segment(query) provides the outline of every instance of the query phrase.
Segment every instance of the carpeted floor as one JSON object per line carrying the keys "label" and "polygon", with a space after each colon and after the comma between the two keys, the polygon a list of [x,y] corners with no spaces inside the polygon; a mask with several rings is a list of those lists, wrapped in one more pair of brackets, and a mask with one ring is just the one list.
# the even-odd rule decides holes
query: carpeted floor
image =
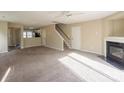
{"label": "carpeted floor", "polygon": [[[29,48],[21,50],[14,50],[7,53],[1,54],[0,55],[0,80],[6,82],[74,82],[97,81],[107,81],[111,82],[112,81],[116,81],[116,80],[109,76],[109,72],[107,76],[105,73],[102,73],[96,69],[83,63],[83,65],[81,62],[77,61],[73,58],[69,57],[69,54],[73,54],[74,53],[79,54],[83,56],[87,57],[93,60],[96,60],[101,64],[105,65],[109,67],[114,68],[114,66],[109,63],[106,62],[97,55],[89,53],[72,50],[67,49],[64,51],[63,52],[48,48],[42,47],[35,47],[33,48]],[[117,68],[115,68],[119,70],[121,69]]]}

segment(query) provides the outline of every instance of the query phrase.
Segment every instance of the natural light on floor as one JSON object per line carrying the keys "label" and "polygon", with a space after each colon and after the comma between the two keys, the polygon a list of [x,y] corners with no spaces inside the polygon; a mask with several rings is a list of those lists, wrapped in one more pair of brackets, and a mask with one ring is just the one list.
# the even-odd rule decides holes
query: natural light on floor
{"label": "natural light on floor", "polygon": [[65,57],[58,60],[67,67],[77,76],[81,79],[86,81],[90,81],[88,82],[93,81],[99,82],[97,81],[104,81],[102,82],[107,81],[112,81],[112,80],[95,71],[91,69],[86,66],[81,64],[81,63],[76,60],[72,59],[73,58],[66,56],[68,57]]}
{"label": "natural light on floor", "polygon": [[3,77],[2,76],[1,82],[5,82],[11,70],[11,67],[9,67],[6,71]]}
{"label": "natural light on floor", "polygon": [[69,54],[69,56],[81,62],[90,66],[95,69],[108,75],[114,79],[118,81],[124,81],[124,72],[118,69],[110,67],[101,63],[90,59],[84,56],[80,55],[76,53],[73,53]]}
{"label": "natural light on floor", "polygon": [[62,63],[69,68],[77,75],[81,78],[87,81],[124,81],[124,72],[119,70],[120,69],[117,69],[113,67],[108,66],[101,63],[93,60],[91,59],[76,53],[72,53],[68,54],[69,55],[58,60]]}

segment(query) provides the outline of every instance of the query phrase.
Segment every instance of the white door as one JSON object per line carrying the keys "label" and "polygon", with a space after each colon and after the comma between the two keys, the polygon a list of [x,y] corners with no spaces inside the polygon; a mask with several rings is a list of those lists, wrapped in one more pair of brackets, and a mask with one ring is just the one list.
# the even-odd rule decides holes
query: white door
{"label": "white door", "polygon": [[72,27],[72,48],[75,49],[80,49],[80,48],[81,44],[80,46],[81,41],[80,32],[80,27],[78,26],[74,27]]}
{"label": "white door", "polygon": [[44,28],[42,31],[42,45],[45,46],[46,44],[46,32]]}

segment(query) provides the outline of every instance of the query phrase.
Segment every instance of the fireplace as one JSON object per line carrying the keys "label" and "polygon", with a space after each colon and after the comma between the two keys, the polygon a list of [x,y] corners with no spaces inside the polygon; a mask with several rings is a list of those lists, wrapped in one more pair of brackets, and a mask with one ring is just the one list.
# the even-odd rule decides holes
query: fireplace
{"label": "fireplace", "polygon": [[106,51],[107,49],[106,54],[107,58],[113,61],[120,62],[120,63],[124,63],[124,43],[115,42],[109,41],[105,42],[107,43],[106,49],[107,47]]}

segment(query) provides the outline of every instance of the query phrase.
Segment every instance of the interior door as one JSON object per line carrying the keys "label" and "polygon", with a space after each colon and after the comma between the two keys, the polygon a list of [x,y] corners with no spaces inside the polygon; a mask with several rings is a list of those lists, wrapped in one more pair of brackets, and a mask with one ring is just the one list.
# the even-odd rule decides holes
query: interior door
{"label": "interior door", "polygon": [[72,27],[72,48],[75,49],[80,49],[80,48],[81,44],[80,46],[81,41],[80,32],[80,27],[78,26],[74,27]]}
{"label": "interior door", "polygon": [[42,31],[42,45],[45,46],[46,44],[46,30],[44,28]]}

